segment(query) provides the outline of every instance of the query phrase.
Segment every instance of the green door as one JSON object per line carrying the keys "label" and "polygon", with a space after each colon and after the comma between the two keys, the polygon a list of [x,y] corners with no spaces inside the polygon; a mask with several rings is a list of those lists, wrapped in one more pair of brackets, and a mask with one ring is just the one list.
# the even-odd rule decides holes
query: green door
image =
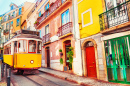
{"label": "green door", "polygon": [[113,39],[107,40],[104,42],[105,46],[105,52],[106,58],[107,68],[108,76],[108,80],[112,82],[126,83],[130,84],[130,53],[129,55],[130,50],[129,50],[130,48],[129,47],[130,43],[129,45],[130,41],[130,36],[124,36],[126,37],[121,37]]}

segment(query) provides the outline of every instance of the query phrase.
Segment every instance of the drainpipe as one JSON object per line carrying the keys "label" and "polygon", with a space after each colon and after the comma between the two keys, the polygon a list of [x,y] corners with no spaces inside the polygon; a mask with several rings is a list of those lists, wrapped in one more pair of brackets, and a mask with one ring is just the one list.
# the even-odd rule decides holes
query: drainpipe
{"label": "drainpipe", "polygon": [[9,41],[10,39],[10,23],[12,22],[9,22]]}
{"label": "drainpipe", "polygon": [[[75,12],[75,6],[74,6],[76,4],[77,5],[77,1],[76,0],[72,0],[72,7],[73,7],[73,21],[74,23],[73,24],[74,24],[74,38],[76,41],[79,40],[80,48],[81,49],[80,31],[77,31],[77,33],[76,33],[76,31],[75,31],[75,14],[77,14],[78,15],[78,11]],[[82,50],[81,50],[81,56],[80,56],[81,57],[81,65],[82,67],[81,68],[82,68],[82,76],[84,76],[84,71],[83,71],[83,58],[82,58]],[[78,38],[76,37],[76,34],[79,34],[78,36]],[[79,24],[77,29],[79,30]],[[75,3],[74,1],[76,1]],[[78,9],[78,8],[77,8]],[[78,32],[79,32],[79,33]]]}
{"label": "drainpipe", "polygon": [[74,8],[74,0],[72,0],[72,4],[73,14],[73,28],[74,34],[74,38],[77,42],[76,37],[75,34],[76,36],[75,27],[75,18],[74,11],[75,13]]}

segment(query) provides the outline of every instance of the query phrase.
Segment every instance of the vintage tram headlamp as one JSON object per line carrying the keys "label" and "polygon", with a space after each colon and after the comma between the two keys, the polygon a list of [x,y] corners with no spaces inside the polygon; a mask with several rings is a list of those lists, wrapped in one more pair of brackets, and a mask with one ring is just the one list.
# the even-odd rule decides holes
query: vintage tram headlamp
{"label": "vintage tram headlamp", "polygon": [[35,62],[32,60],[29,62],[32,64]]}

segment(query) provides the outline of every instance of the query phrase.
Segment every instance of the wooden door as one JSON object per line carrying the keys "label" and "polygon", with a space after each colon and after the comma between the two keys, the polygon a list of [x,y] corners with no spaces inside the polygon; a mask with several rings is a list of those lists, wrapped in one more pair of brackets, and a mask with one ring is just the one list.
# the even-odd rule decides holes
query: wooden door
{"label": "wooden door", "polygon": [[96,67],[95,54],[94,47],[93,46],[91,47],[87,47],[86,50],[86,55],[87,69],[87,75],[88,77],[92,77],[96,78],[97,76],[96,71]]}
{"label": "wooden door", "polygon": [[47,67],[50,67],[50,55],[49,48],[47,48]]}

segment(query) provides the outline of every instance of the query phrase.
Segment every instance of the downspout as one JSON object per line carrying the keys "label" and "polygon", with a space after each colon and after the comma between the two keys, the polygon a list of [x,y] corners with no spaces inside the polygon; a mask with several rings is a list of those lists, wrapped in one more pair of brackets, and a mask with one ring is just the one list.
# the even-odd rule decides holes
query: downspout
{"label": "downspout", "polygon": [[[73,16],[74,28],[74,38],[77,42],[78,38],[77,40],[76,38],[75,25],[75,17],[74,13],[76,13],[78,16],[78,14],[79,13],[75,12],[74,7],[75,9],[74,4],[75,4],[74,1],[76,0],[72,0],[73,12]],[[81,52],[81,60],[82,72],[82,76],[84,76],[83,65],[83,63],[82,52],[81,45],[80,34],[80,30],[79,33],[79,39]],[[76,7],[77,5],[77,0],[76,1]],[[77,9],[78,11],[78,6]],[[78,28],[79,30],[79,25]]]}
{"label": "downspout", "polygon": [[72,0],[72,4],[73,14],[73,26],[74,30],[73,28],[74,34],[74,38],[77,42],[76,38],[75,34],[76,36],[75,29],[75,17],[74,12],[75,14],[74,7],[74,0]]}

